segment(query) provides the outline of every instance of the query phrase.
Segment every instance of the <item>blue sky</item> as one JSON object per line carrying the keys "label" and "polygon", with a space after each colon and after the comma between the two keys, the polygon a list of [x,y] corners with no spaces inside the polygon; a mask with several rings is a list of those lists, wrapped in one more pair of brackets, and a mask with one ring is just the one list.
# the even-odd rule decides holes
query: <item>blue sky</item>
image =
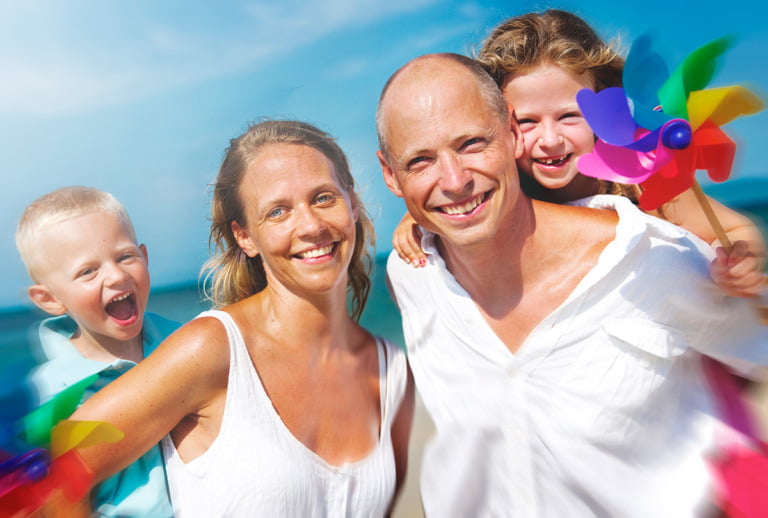
{"label": "blue sky", "polygon": [[[194,280],[207,255],[209,189],[228,141],[261,117],[301,119],[313,123],[337,136],[349,159],[377,228],[379,253],[390,249],[390,235],[404,207],[383,185],[375,154],[374,112],[378,94],[388,76],[408,60],[426,52],[445,51],[469,53],[500,21],[520,13],[552,7],[569,9],[588,19],[606,39],[619,36],[625,49],[639,35],[650,30],[665,44],[671,64],[698,46],[724,34],[740,35],[713,84],[747,83],[765,98],[768,91],[768,32],[763,24],[768,8],[761,2],[739,3],[739,9],[714,1],[697,1],[695,11],[683,2],[651,0],[636,3],[587,1],[554,3],[409,0],[218,1],[194,2],[173,0],[124,2],[46,0],[30,2],[0,0],[0,136],[0,157],[5,199],[0,208],[0,308],[25,305],[28,280],[12,241],[16,222],[27,203],[44,193],[64,185],[85,184],[111,191],[128,207],[140,239],[149,249],[153,286],[160,287]],[[768,136],[768,116],[763,113],[730,124],[726,129],[740,144],[734,177],[768,176],[768,169],[761,148]]]}

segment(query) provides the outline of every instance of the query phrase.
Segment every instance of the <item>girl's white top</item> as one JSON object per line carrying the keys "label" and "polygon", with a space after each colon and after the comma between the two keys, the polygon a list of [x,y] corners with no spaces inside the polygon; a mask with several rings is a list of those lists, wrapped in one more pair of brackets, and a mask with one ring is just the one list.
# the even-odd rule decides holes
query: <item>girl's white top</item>
{"label": "girl's white top", "polygon": [[181,460],[170,437],[164,438],[162,442],[174,511],[177,518],[199,517],[203,518],[248,516],[289,517],[320,516],[374,517],[385,515],[393,496],[396,481],[394,455],[390,431],[405,390],[407,371],[405,355],[399,348],[381,339],[377,340],[379,356],[381,424],[379,441],[373,451],[361,460],[339,466],[331,465],[294,437],[284,424],[272,404],[251,361],[242,336],[234,321],[226,312],[207,311],[198,316],[217,317],[226,328],[230,346],[230,367],[224,415],[218,435],[206,452],[188,463]]}

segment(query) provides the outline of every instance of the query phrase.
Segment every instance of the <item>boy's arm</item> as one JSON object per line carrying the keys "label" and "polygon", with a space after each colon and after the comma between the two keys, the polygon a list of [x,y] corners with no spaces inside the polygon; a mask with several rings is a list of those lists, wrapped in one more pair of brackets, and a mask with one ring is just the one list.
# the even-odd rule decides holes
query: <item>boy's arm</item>
{"label": "boy's arm", "polygon": [[663,207],[662,217],[690,231],[719,251],[710,268],[711,276],[717,285],[728,295],[745,297],[758,296],[765,285],[765,277],[763,273],[766,245],[760,230],[748,217],[707,196],[716,215],[733,246],[729,252],[719,248],[721,243],[691,189],[687,190]]}
{"label": "boy's arm", "polygon": [[415,267],[425,266],[426,256],[421,248],[421,239],[422,235],[419,227],[407,211],[393,233],[392,241],[393,247],[397,252],[401,259]]}
{"label": "boy's arm", "polygon": [[195,415],[205,419],[212,403],[225,395],[229,362],[228,340],[223,326],[214,318],[200,318],[192,321],[173,334],[150,355],[129,371],[95,394],[72,415],[71,420],[104,421],[112,424],[123,432],[124,438],[116,443],[104,443],[78,451],[95,476],[94,484],[123,469],[157,443],[188,415]]}

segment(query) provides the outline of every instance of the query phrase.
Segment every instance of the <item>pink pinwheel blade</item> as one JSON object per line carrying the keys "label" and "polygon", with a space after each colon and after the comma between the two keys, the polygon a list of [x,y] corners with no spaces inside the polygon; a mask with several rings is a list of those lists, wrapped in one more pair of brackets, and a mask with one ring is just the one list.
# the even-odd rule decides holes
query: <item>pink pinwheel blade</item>
{"label": "pink pinwheel blade", "polygon": [[643,153],[620,146],[613,146],[598,139],[595,144],[593,152],[580,157],[577,164],[579,172],[585,175],[608,181],[632,184],[641,183],[661,168],[672,159],[674,155],[672,151],[659,144],[656,147],[657,153]]}

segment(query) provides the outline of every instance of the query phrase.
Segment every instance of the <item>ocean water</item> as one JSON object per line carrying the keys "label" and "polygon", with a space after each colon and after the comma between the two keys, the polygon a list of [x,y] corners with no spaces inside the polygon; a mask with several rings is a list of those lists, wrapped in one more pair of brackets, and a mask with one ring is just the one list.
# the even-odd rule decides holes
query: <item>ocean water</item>
{"label": "ocean water", "polygon": [[[22,370],[30,365],[33,360],[28,349],[28,333],[34,332],[35,324],[47,315],[35,307],[0,312],[0,374],[10,366],[16,371]],[[385,277],[386,254],[379,254],[374,260],[371,292],[361,322],[364,327],[402,346],[403,342],[400,317],[398,312],[387,291]],[[185,285],[153,290],[150,296],[148,310],[180,322],[185,322],[192,319],[199,313],[209,308],[208,302],[203,299],[196,282]]]}

